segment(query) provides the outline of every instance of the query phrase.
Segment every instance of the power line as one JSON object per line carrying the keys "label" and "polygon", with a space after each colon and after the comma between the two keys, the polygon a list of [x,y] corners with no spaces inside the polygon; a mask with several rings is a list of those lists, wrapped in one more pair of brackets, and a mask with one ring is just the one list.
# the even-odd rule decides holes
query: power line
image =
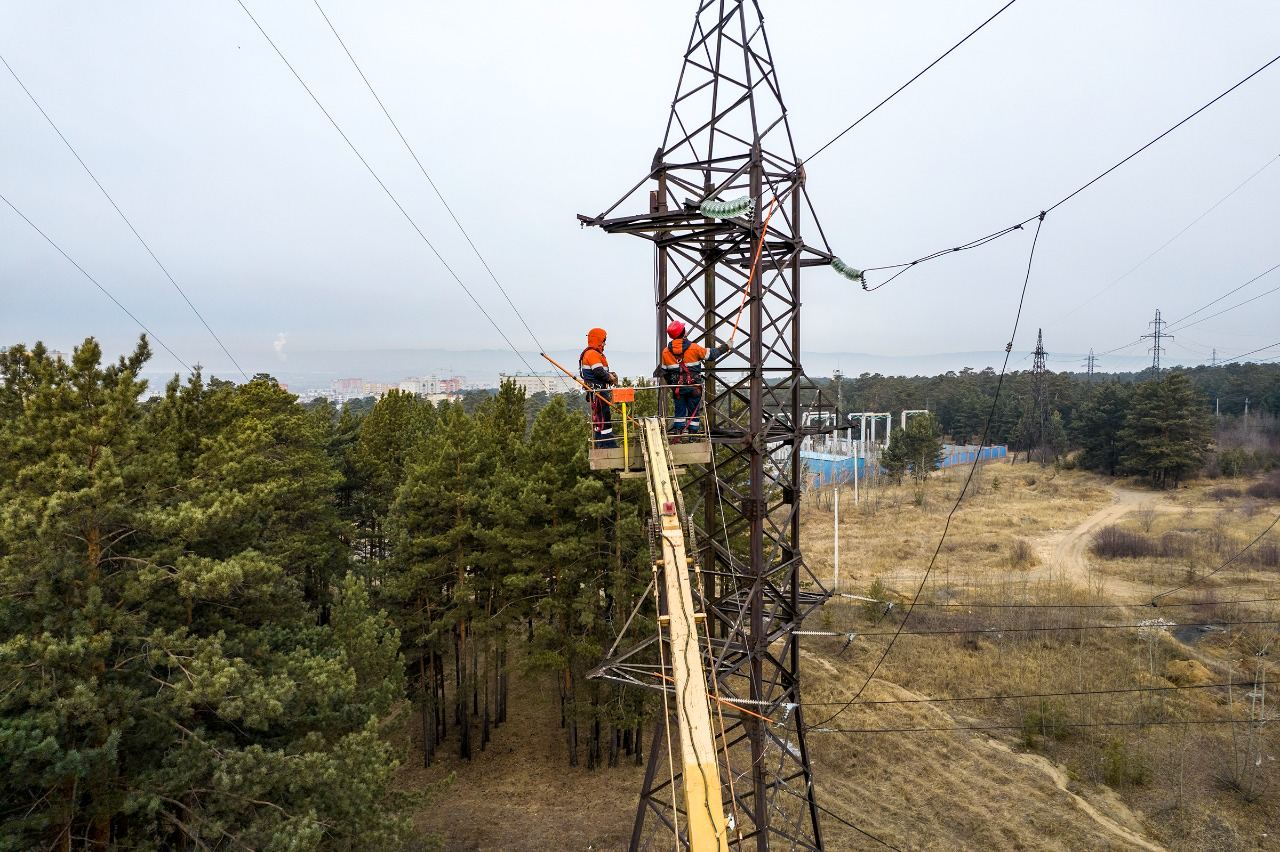
{"label": "power line", "polygon": [[[1280,291],[1280,286],[1278,286],[1273,288],[1243,301],[1232,306],[1219,311],[1186,324],[1178,326],[1178,330],[1180,331],[1188,327],[1192,327],[1210,319],[1215,318],[1273,293]],[[1280,264],[1272,267],[1261,275],[1257,276],[1249,282],[1245,285],[1241,285],[1242,287],[1268,274],[1278,268],[1280,268]],[[1192,314],[1193,315],[1199,311],[1197,311]],[[1234,290],[1230,292],[1235,292]]]}
{"label": "power line", "polygon": [[1008,2],[952,46],[847,127],[826,143],[819,148],[805,160],[806,164],[810,163],[817,155],[821,153],[912,84],[976,34],[1016,2],[1016,0],[1010,0]]}
{"label": "power line", "polygon": [[317,0],[312,0],[315,7],[325,21],[392,127],[424,177],[464,237],[516,316],[540,351],[546,351],[525,319],[514,303],[486,260],[448,203],[396,122],[334,25]]}
{"label": "power line", "polygon": [[[1277,264],[1185,315],[1178,320],[1166,324],[1171,329],[1177,327],[1179,331],[1186,327],[1190,327],[1201,322],[1221,315],[1277,291],[1280,287],[1264,292],[1245,301],[1184,326],[1179,325],[1199,313],[1280,268],[1280,264]],[[1144,335],[1124,345],[1099,353],[1103,355],[1110,354],[1131,348],[1143,342],[1148,336]]]}
{"label": "power line", "polygon": [[245,380],[250,380],[248,375],[185,292],[157,256],[150,246],[57,125],[4,57],[0,54],[0,60],[17,83],[78,162],[171,284],[216,342]]}
{"label": "power line", "polygon": [[1268,160],[1264,165],[1225,195],[1220,198],[1189,223],[1136,264],[1058,319],[1064,320],[1071,316],[1136,271],[1192,228],[1245,186],[1280,159],[1280,155],[1276,155]]}
{"label": "power line", "polygon": [[1277,343],[1270,344],[1248,352],[1242,353],[1238,355],[1226,356],[1229,360],[1234,360],[1246,357],[1253,354],[1280,346],[1280,342],[1275,342]]}
{"label": "power line", "polygon": [[[1083,604],[1015,604],[986,603],[980,602],[973,603],[965,602],[950,603],[930,602],[918,602],[917,607],[958,608],[1063,609],[1102,609],[1125,608],[1137,606],[1150,606],[1150,602],[1133,603]],[[1240,604],[1280,601],[1280,597],[1262,597],[1256,598],[1216,601],[1186,602],[1159,604],[1160,608],[1172,608],[1210,606],[1226,606]]]}
{"label": "power line", "polygon": [[894,846],[884,839],[869,832],[817,802],[815,798],[801,795],[783,784],[776,788],[792,795],[807,804],[811,804],[840,823],[873,841],[895,852],[904,852],[898,847]]}
{"label": "power line", "polygon": [[[1022,627],[985,626],[981,627],[861,632],[855,635],[866,637],[913,635],[967,635],[987,633],[1026,633],[1146,628],[1153,629],[1160,629],[1186,627],[1219,627],[1266,624],[1280,624],[1280,619],[1261,619],[1259,620],[1192,622],[1155,624],[1145,623],[1102,624]],[[830,636],[846,637],[850,633],[831,631]],[[816,631],[808,634],[813,636]]]}
{"label": "power line", "polygon": [[1251,549],[1269,533],[1280,521],[1280,515],[1277,515],[1268,526],[1264,529],[1251,541],[1244,547],[1208,573],[1189,582],[1167,590],[1153,596],[1151,600],[1151,606],[1158,606],[1157,601],[1161,598],[1183,590],[1203,581],[1216,574],[1229,566]]}
{"label": "power line", "polygon": [[873,287],[863,284],[864,290],[873,291],[886,285],[907,269],[942,256],[979,247],[1004,236],[1055,210],[1132,160],[1216,103],[1280,60],[1280,53],[1264,64],[1122,159],[1081,185],[1035,216],[1028,217],[1020,222],[952,248],[939,250],[911,261],[881,266],[866,267],[863,271],[867,272],[893,269],[900,270],[884,282]]}
{"label": "power line", "polygon": [[[861,706],[884,705],[923,704],[1032,699],[1100,695],[1165,692],[1231,687],[1240,685],[1232,683],[1208,683],[1182,686],[1161,686],[1031,693],[1005,694],[932,698],[892,699],[872,700],[860,702]],[[817,702],[805,701],[804,706],[812,707],[839,704],[840,702]]]}
{"label": "power line", "polygon": [[157,335],[153,332],[135,315],[126,307],[104,286],[91,275],[60,246],[33,222],[6,197],[0,193],[0,199],[56,250],[109,299],[149,336],[155,340],[164,350],[190,372],[194,372],[193,368],[180,357]]}
{"label": "power line", "polygon": [[[900,624],[861,686],[839,709],[817,724],[822,725],[839,715],[859,698],[879,670],[897,640],[926,585],[945,541],[953,518],[958,509],[978,467],[981,454],[977,453],[971,465],[964,484],[946,517],[943,530],[933,554]],[[1005,355],[979,445],[985,446],[996,411],[1000,393],[1005,376],[1024,305],[1036,249],[1045,214],[1041,213],[1039,217],[1028,257],[1027,267],[1009,340],[1005,347]]]}
{"label": "power line", "polygon": [[249,10],[242,0],[235,0],[284,64],[290,71],[337,132],[417,234],[501,337],[531,373],[536,372],[451,266],[447,262],[394,194],[373,168],[276,44]]}
{"label": "power line", "polygon": [[[848,733],[865,734],[888,733],[938,733],[972,731],[1023,730],[1028,727],[1024,724],[1016,725],[989,725],[887,728],[836,728],[814,727],[807,728],[807,733]],[[1054,722],[1048,727],[1057,728],[1136,727],[1190,725],[1258,724],[1260,719],[1232,719],[1210,720],[1190,720],[1110,721],[1106,722],[1074,723]]]}

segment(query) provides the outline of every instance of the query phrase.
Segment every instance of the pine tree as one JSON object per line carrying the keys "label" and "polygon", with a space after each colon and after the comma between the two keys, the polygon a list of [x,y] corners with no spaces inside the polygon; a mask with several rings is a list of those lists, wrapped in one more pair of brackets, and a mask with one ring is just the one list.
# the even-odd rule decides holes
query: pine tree
{"label": "pine tree", "polygon": [[895,433],[888,448],[881,457],[883,466],[895,479],[899,480],[909,470],[917,484],[921,484],[940,464],[942,453],[942,446],[940,426],[932,414],[922,414],[909,419],[905,428]]}
{"label": "pine tree", "polygon": [[[0,357],[0,439],[11,451],[0,457],[0,677],[7,687],[0,697],[0,845],[9,848],[390,848],[405,835],[391,784],[396,762],[376,726],[401,690],[395,633],[349,583],[336,598],[333,628],[321,625],[301,586],[316,575],[308,560],[325,558],[334,527],[303,485],[282,493],[284,471],[306,476],[315,448],[297,424],[306,415],[278,389],[258,381],[243,389],[173,381],[161,401],[142,406],[139,371],[150,354],[144,340],[130,357],[103,368],[97,343],[88,340],[67,364],[16,346]],[[230,452],[236,440],[261,451],[266,459]],[[322,545],[295,547],[295,535]],[[225,542],[210,535],[213,528],[230,532]]]}
{"label": "pine tree", "polygon": [[1130,388],[1117,382],[1109,382],[1094,389],[1078,412],[1073,431],[1082,450],[1081,463],[1086,468],[1115,476],[1119,471],[1124,448],[1123,433],[1131,399]]}
{"label": "pine tree", "polygon": [[1122,435],[1125,446],[1122,458],[1122,468],[1125,472],[1147,476],[1158,487],[1175,486],[1186,476],[1199,468],[1208,450],[1211,432],[1210,418],[1204,400],[1182,373],[1173,372],[1159,378],[1140,383],[1135,390]]}
{"label": "pine tree", "polygon": [[376,402],[369,414],[361,422],[352,458],[362,487],[358,497],[357,522],[360,530],[363,554],[370,560],[385,559],[388,555],[388,540],[385,530],[386,520],[397,492],[404,480],[409,463],[419,453],[436,419],[435,406],[409,393],[392,391]]}
{"label": "pine tree", "polygon": [[389,515],[395,543],[394,565],[387,572],[388,597],[396,602],[394,614],[401,631],[407,656],[419,674],[419,692],[425,713],[443,713],[443,655],[451,639],[455,677],[454,721],[460,728],[460,755],[468,759],[472,754],[471,726],[466,699],[470,684],[471,627],[477,608],[470,571],[480,549],[475,516],[481,493],[478,435],[472,421],[456,403],[440,407],[438,422],[409,471]]}

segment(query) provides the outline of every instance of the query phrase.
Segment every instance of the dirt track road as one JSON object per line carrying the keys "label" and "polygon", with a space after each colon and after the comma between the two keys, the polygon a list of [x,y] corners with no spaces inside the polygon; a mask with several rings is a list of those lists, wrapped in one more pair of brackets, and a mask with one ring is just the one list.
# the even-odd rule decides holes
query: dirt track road
{"label": "dirt track road", "polygon": [[[1037,544],[1041,565],[1031,572],[1032,578],[1053,582],[1063,582],[1088,588],[1092,579],[1087,557],[1088,546],[1094,533],[1103,527],[1116,522],[1125,515],[1146,505],[1159,509],[1165,508],[1155,505],[1153,494],[1115,487],[1108,487],[1114,497],[1113,502],[1091,515],[1073,529],[1046,537]],[[1120,584],[1139,595],[1146,591],[1144,586],[1108,578],[1109,585]]]}

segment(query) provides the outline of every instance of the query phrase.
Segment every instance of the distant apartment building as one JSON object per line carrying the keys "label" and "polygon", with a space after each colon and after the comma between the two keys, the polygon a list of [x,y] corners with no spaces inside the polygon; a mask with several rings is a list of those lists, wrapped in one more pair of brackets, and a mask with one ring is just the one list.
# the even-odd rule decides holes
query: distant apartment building
{"label": "distant apartment building", "polygon": [[336,402],[341,403],[362,397],[364,383],[361,378],[345,378],[333,380],[330,384],[331,397]]}
{"label": "distant apartment building", "polygon": [[422,397],[434,396],[442,393],[441,380],[434,375],[426,377],[407,377],[399,383],[400,391],[413,394]]}
{"label": "distant apartment building", "polygon": [[530,395],[540,392],[550,394],[560,393],[573,390],[573,384],[562,374],[549,372],[545,373],[517,373],[511,374],[499,373],[499,384],[510,381]]}
{"label": "distant apartment building", "polygon": [[327,396],[338,404],[367,397],[381,398],[392,391],[415,395],[420,398],[435,402],[442,401],[461,392],[464,377],[456,376],[441,380],[434,375],[426,377],[409,377],[397,382],[387,382],[367,381],[361,378],[347,378],[330,381],[330,390]]}
{"label": "distant apartment building", "polygon": [[362,395],[366,397],[380,398],[384,396],[389,392],[393,390],[399,390],[399,383],[373,382],[364,382]]}

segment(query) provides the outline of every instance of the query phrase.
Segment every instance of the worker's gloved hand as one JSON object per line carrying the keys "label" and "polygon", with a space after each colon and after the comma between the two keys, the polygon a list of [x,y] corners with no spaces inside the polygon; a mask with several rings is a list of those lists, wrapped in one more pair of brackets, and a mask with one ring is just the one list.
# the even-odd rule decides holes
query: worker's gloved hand
{"label": "worker's gloved hand", "polygon": [[610,385],[618,385],[618,378],[616,372],[609,372]]}

